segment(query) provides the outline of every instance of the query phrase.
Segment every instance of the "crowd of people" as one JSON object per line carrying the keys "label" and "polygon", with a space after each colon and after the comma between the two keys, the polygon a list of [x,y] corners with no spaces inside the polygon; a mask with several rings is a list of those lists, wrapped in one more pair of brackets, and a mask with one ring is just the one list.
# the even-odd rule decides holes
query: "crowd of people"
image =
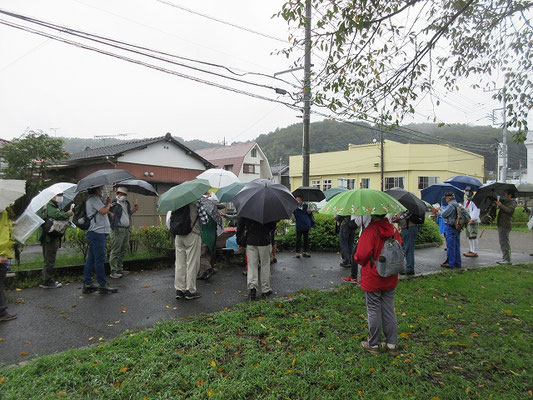
{"label": "crowd of people", "polygon": [[[333,216],[338,228],[341,258],[340,267],[351,268],[349,276],[341,278],[346,282],[359,284],[364,293],[368,317],[369,339],[360,343],[363,349],[373,354],[385,351],[395,355],[398,350],[397,322],[394,307],[394,297],[399,275],[383,276],[378,273],[376,266],[386,239],[392,238],[402,245],[406,263],[401,274],[415,275],[415,239],[422,223],[408,211],[396,215]],[[84,271],[82,293],[116,294],[117,289],[109,286],[104,267],[106,252],[106,236],[110,235],[110,278],[119,279],[128,273],[124,268],[123,259],[128,247],[132,216],[138,209],[138,204],[132,206],[127,199],[128,188],[118,186],[114,200],[104,194],[103,187],[90,188],[85,204],[85,213],[89,222],[87,230],[88,251]],[[192,202],[170,213],[168,223],[170,231],[175,237],[175,275],[174,286],[177,299],[195,300],[201,297],[196,286],[197,279],[209,279],[214,273],[216,232],[224,226],[219,209],[205,194],[200,200]],[[275,261],[275,236],[276,222],[260,223],[248,218],[234,217],[238,247],[244,250],[247,267],[247,286],[250,300],[255,300],[261,291],[261,298],[273,295],[269,266]],[[436,216],[446,240],[447,259],[441,266],[452,269],[461,268],[461,257],[477,257],[480,211],[472,201],[473,189],[466,188],[466,204],[458,204],[452,191],[445,194],[446,206],[439,210]],[[9,259],[13,259],[13,241],[12,236],[13,218],[8,209],[0,212],[0,321],[9,321],[17,316],[8,312],[4,288]],[[511,263],[509,237],[512,216],[516,205],[511,191],[505,191],[503,197],[492,199],[499,211],[497,221],[498,233],[502,254],[501,264]],[[44,262],[39,286],[44,289],[58,288],[62,285],[53,278],[53,269],[62,236],[53,235],[40,228],[37,236],[42,246]],[[312,209],[297,196],[298,207],[293,211],[296,233],[295,258],[309,257],[309,233],[315,224]],[[43,218],[67,222],[73,215],[73,210],[63,211],[59,206],[63,201],[62,192],[53,197],[42,210]],[[458,222],[463,214],[470,250],[461,255],[460,236],[463,227]],[[201,259],[210,260],[201,272]],[[385,341],[380,341],[383,333]],[[93,283],[94,274],[97,284]]]}

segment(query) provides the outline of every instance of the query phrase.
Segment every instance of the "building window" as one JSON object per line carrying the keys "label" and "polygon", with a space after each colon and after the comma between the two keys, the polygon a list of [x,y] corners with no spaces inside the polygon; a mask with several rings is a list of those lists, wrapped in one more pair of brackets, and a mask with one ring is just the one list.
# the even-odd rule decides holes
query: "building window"
{"label": "building window", "polygon": [[232,171],[233,169],[233,164],[227,164],[229,165],[224,165],[223,169],[227,171]]}
{"label": "building window", "polygon": [[404,177],[386,177],[385,180],[385,190],[387,190],[391,189],[395,187],[404,188]]}
{"label": "building window", "polygon": [[370,178],[361,178],[360,188],[370,188]]}
{"label": "building window", "polygon": [[254,147],[251,151],[251,157],[255,157],[253,158],[257,157],[257,149],[255,148]]}
{"label": "building window", "polygon": [[355,179],[339,178],[338,181],[338,187],[344,188],[349,190],[354,189],[355,189],[355,184],[356,180]]}
{"label": "building window", "polygon": [[315,187],[314,188],[320,189],[321,183],[321,181],[319,180],[312,180],[311,183],[311,187]]}
{"label": "building window", "polygon": [[331,182],[333,181],[329,180],[324,180],[323,183],[323,191],[330,189],[332,186]]}
{"label": "building window", "polygon": [[418,189],[421,190],[426,188],[434,184],[440,183],[440,177],[419,176],[418,179]]}
{"label": "building window", "polygon": [[243,164],[243,173],[249,173],[254,174],[255,172],[255,165],[253,164]]}

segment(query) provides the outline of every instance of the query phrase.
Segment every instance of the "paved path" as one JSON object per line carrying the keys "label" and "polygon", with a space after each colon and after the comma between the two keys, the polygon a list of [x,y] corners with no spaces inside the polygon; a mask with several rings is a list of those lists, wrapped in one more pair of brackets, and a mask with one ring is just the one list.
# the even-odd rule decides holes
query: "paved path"
{"label": "paved path", "polygon": [[[18,314],[18,319],[0,324],[0,363],[10,364],[28,360],[38,355],[48,354],[97,343],[101,339],[107,341],[128,329],[146,328],[159,321],[219,311],[246,300],[246,278],[241,273],[241,267],[224,267],[208,282],[198,281],[198,290],[203,295],[200,299],[192,301],[174,299],[173,279],[174,273],[172,268],[134,273],[111,283],[119,288],[118,294],[104,296],[97,294],[82,295],[80,282],[69,283],[56,290],[45,290],[36,287],[13,292],[8,294],[17,304],[10,304],[10,311]],[[348,274],[350,270],[339,267],[340,257],[334,253],[312,253],[311,259],[294,259],[291,253],[281,253],[272,269],[272,284],[276,296],[287,296],[302,288],[313,288],[317,289],[333,287],[342,283],[340,278]],[[480,258],[463,258],[463,267],[470,268],[491,265],[501,258],[496,231],[486,230],[481,240]],[[445,253],[443,247],[416,250],[417,274],[440,272],[440,263],[444,261]],[[513,262],[533,262],[528,253],[533,253],[531,234],[512,232]],[[462,243],[462,251],[468,250],[465,239]]]}

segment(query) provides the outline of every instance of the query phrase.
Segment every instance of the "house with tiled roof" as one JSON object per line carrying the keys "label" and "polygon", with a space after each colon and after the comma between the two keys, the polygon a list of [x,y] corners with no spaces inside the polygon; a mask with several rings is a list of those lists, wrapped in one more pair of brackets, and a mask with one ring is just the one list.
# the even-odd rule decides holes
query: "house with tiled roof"
{"label": "house with tiled roof", "polygon": [[257,178],[272,179],[272,174],[268,160],[261,148],[256,142],[247,142],[245,143],[234,144],[230,146],[222,146],[211,148],[197,150],[198,154],[219,168],[231,171],[243,182],[249,182]]}
{"label": "house with tiled roof", "polygon": [[[55,181],[70,181],[75,182],[92,173],[104,169],[123,169],[133,174],[137,179],[141,179],[151,183],[160,194],[180,183],[194,179],[202,172],[215,166],[213,164],[167,133],[165,136],[131,141],[95,148],[88,148],[81,152],[75,153],[59,164],[51,167],[49,171],[50,177]],[[127,199],[139,201],[139,211],[134,216],[134,226],[158,224],[157,209],[157,198],[130,194]]]}

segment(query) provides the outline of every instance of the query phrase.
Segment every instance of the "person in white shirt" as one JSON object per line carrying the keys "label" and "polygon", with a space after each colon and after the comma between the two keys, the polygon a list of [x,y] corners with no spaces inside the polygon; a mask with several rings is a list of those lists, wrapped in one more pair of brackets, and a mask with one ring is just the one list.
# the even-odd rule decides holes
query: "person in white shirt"
{"label": "person in white shirt", "polygon": [[465,204],[465,208],[470,215],[471,219],[469,223],[466,227],[466,234],[469,240],[469,244],[470,248],[469,252],[462,254],[466,257],[478,257],[478,233],[480,222],[480,209],[476,206],[472,200],[474,194],[472,189],[469,185],[465,189],[466,200]]}

